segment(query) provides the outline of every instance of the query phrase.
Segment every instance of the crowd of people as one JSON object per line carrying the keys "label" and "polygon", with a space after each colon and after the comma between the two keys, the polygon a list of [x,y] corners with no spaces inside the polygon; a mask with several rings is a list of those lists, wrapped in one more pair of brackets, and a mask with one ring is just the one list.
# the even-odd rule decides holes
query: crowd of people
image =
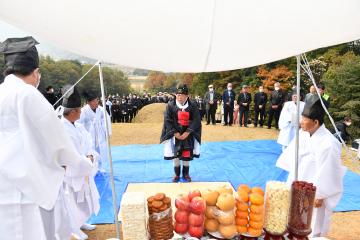
{"label": "crowd of people", "polygon": [[[237,93],[233,91],[232,83],[227,83],[227,88],[221,95],[216,92],[212,84],[208,86],[208,90],[205,94],[203,98],[199,96],[195,97],[202,118],[206,116],[206,125],[220,123],[225,126],[237,125],[247,127],[249,123],[253,123],[253,127],[263,127],[264,125],[269,129],[273,126],[277,129],[279,129],[279,120],[282,109],[285,103],[292,100],[293,93],[295,92],[295,86],[289,93],[281,88],[280,83],[274,83],[274,90],[269,93],[266,93],[263,86],[259,86],[257,91],[252,95],[249,91],[250,87],[246,85],[242,86],[241,92]],[[316,96],[315,87],[311,86],[310,91],[305,97],[301,95],[301,101],[307,101]],[[329,106],[330,96],[324,93],[324,85],[319,85],[318,87],[326,105]],[[253,104],[253,113],[250,112],[251,108]]]}
{"label": "crowd of people", "polygon": [[142,96],[135,93],[131,93],[128,95],[119,96],[119,94],[113,95],[108,95],[106,102],[106,109],[110,115],[113,123],[121,122],[122,123],[131,123],[133,118],[135,117],[140,109],[149,104],[156,103],[168,103],[170,99],[174,96],[166,93],[159,92],[155,95],[151,96],[151,94],[144,92]]}

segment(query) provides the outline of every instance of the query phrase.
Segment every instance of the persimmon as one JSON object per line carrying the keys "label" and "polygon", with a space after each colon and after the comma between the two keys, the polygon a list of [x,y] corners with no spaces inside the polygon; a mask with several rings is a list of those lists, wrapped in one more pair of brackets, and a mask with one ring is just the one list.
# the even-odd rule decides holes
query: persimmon
{"label": "persimmon", "polygon": [[244,211],[248,211],[249,207],[249,205],[245,203],[237,201],[236,204],[236,206],[237,210]]}
{"label": "persimmon", "polygon": [[248,185],[244,184],[243,184],[239,185],[239,186],[237,190],[239,191],[240,189],[243,190],[245,190],[248,194],[251,190],[251,189]]}
{"label": "persimmon", "polygon": [[247,191],[243,189],[239,189],[237,193],[238,193],[238,196],[239,200],[245,203],[247,203],[249,201],[249,197],[248,192],[245,192]]}
{"label": "persimmon", "polygon": [[264,190],[263,192],[262,188],[258,187],[254,187],[251,189],[251,193],[257,193],[263,196],[264,196]]}
{"label": "persimmon", "polygon": [[249,222],[248,223],[248,219],[240,218],[237,217],[235,220],[237,226],[245,226],[246,227],[247,226]]}
{"label": "persimmon", "polygon": [[264,202],[264,197],[261,195],[257,193],[253,193],[249,195],[251,196],[249,197],[251,204],[258,205],[262,205]]}
{"label": "persimmon", "polygon": [[237,230],[237,232],[240,234],[248,232],[247,231],[247,227],[245,226],[236,226]]}
{"label": "persimmon", "polygon": [[250,226],[247,230],[249,235],[251,235],[253,237],[257,237],[261,235],[262,233],[262,229],[255,229],[251,227]]}
{"label": "persimmon", "polygon": [[237,210],[236,213],[236,217],[244,219],[248,219],[249,213],[250,212],[245,211],[241,211]]}
{"label": "persimmon", "polygon": [[263,219],[263,215],[261,214],[250,213],[249,217],[251,221],[262,221]]}
{"label": "persimmon", "polygon": [[250,207],[250,211],[253,213],[258,214],[263,213],[264,209],[264,206],[262,205],[253,205],[253,203]]}
{"label": "persimmon", "polygon": [[249,223],[250,227],[251,227],[255,229],[262,229],[263,227],[263,223],[260,221],[252,221],[252,219]]}

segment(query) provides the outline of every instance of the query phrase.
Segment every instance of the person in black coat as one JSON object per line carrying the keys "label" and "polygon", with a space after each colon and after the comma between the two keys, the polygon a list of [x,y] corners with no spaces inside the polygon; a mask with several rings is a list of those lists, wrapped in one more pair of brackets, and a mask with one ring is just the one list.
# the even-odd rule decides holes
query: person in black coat
{"label": "person in black coat", "polygon": [[251,94],[248,91],[248,86],[243,84],[242,91],[238,97],[237,101],[239,105],[239,121],[240,127],[244,124],[245,127],[247,127],[250,104],[252,100],[251,98]]}
{"label": "person in black coat", "polygon": [[164,160],[173,160],[175,176],[173,178],[173,182],[178,182],[180,179],[181,166],[180,165],[180,159],[182,162],[182,177],[190,183],[191,179],[189,172],[190,167],[188,162],[200,156],[201,130],[201,123],[199,111],[196,102],[189,99],[188,94],[188,89],[186,84],[180,84],[177,88],[176,99],[171,101],[167,105],[164,117],[164,122],[161,136],[160,143],[164,143]]}
{"label": "person in black coat", "polygon": [[[48,86],[47,88],[46,86],[46,94],[45,92],[44,96],[51,105],[54,105],[57,101],[58,99],[54,92],[54,90],[52,86]],[[53,106],[55,110],[57,107],[57,106]]]}
{"label": "person in black coat", "polygon": [[131,109],[128,104],[126,98],[124,98],[121,100],[120,107],[120,122],[128,123],[130,120],[130,114],[129,109]]}
{"label": "person in black coat", "polygon": [[263,86],[260,86],[259,88],[259,92],[256,93],[254,97],[254,109],[255,113],[254,120],[254,127],[257,127],[258,123],[259,116],[260,114],[260,119],[259,123],[260,127],[263,127],[265,116],[265,112],[267,100],[267,95],[263,90]]}
{"label": "person in black coat", "polygon": [[[336,124],[336,128],[337,128],[339,132],[341,137],[346,144],[350,139],[351,136],[350,135],[347,131],[347,128],[351,125],[352,121],[350,117],[345,117],[343,121]],[[341,142],[341,141],[339,137],[335,132],[334,136]]]}
{"label": "person in black coat", "polygon": [[209,125],[211,121],[214,126],[216,123],[215,116],[217,108],[217,104],[219,97],[218,95],[214,90],[213,84],[208,86],[209,91],[205,93],[204,99],[206,114],[207,125]]}
{"label": "person in black coat", "polygon": [[227,125],[231,126],[233,122],[233,113],[234,107],[235,93],[232,89],[232,83],[228,83],[227,86],[227,90],[224,91],[222,97],[222,98],[224,105],[223,104],[224,112],[224,126],[228,126]]}
{"label": "person in black coat", "polygon": [[286,97],[286,95],[282,90],[280,87],[280,83],[278,82],[277,81],[274,85],[274,91],[271,92],[270,99],[269,98],[270,105],[268,123],[268,129],[272,128],[271,127],[272,121],[274,117],[275,119],[275,125],[276,129],[279,129],[278,124],[279,119],[283,104]]}
{"label": "person in black coat", "polygon": [[114,123],[119,122],[121,122],[121,118],[120,107],[119,101],[113,100],[113,103],[111,107],[112,122]]}

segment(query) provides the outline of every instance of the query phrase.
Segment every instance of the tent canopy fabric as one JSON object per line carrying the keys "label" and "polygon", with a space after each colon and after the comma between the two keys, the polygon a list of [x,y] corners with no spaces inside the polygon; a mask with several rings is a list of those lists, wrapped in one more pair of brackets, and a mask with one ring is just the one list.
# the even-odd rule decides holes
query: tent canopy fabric
{"label": "tent canopy fabric", "polygon": [[59,1],[37,0],[32,1],[16,0],[8,1],[2,0],[0,6],[0,19],[21,29],[36,35],[58,47],[89,57],[112,63],[139,68],[169,72],[205,72],[229,70],[250,67],[282,59],[315,49],[360,39],[360,0],[297,0],[293,1],[283,0],[163,0],[106,0],[102,1],[84,0],[65,0]]}

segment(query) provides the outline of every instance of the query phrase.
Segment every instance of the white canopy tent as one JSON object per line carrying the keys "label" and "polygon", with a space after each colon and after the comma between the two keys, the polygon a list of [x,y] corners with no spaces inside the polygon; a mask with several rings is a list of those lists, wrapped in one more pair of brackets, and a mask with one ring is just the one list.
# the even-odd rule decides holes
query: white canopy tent
{"label": "white canopy tent", "polygon": [[36,35],[58,47],[95,59],[127,66],[169,72],[186,72],[219,71],[243,68],[266,63],[293,56],[315,49],[360,39],[360,1],[356,0],[250,0],[106,0],[102,1],[84,0],[64,0],[60,1],[38,0],[29,1],[23,0],[0,0],[0,19],[19,28]]}
{"label": "white canopy tent", "polygon": [[[220,71],[250,67],[298,55],[297,90],[300,90],[300,54],[315,49],[360,39],[360,0],[354,0],[243,0],[106,0],[102,1],[84,0],[64,0],[60,1],[38,0],[29,1],[21,0],[0,0],[0,19],[19,28],[36,35],[58,47],[92,58],[127,66],[169,72],[203,72]],[[110,167],[112,184],[115,218],[117,225],[117,236],[119,239],[119,230],[116,211],[116,197],[112,174],[112,167]],[[104,90],[100,63],[99,65],[100,78],[103,104],[105,104]],[[110,166],[111,165],[111,155],[109,151]]]}

